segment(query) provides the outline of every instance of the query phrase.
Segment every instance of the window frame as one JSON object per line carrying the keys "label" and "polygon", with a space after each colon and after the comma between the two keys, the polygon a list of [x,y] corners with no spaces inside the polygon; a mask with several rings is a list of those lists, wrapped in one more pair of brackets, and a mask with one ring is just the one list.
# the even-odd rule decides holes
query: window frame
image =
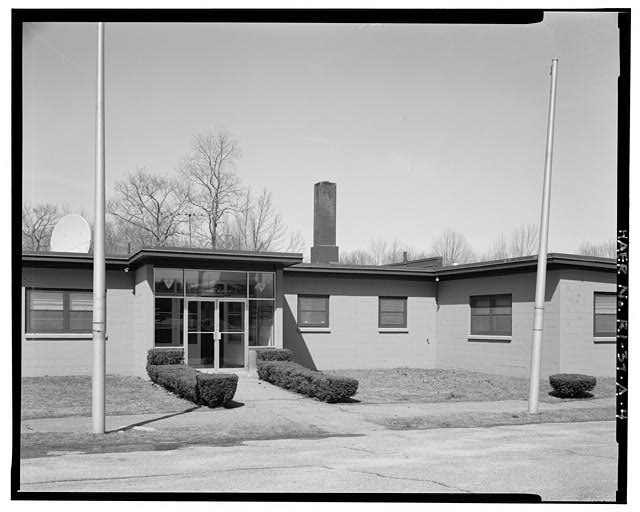
{"label": "window frame", "polygon": [[[70,294],[75,293],[89,293],[93,296],[93,289],[77,289],[47,288],[31,287],[25,289],[25,301],[24,305],[25,315],[25,334],[30,335],[71,334],[75,335],[79,334],[86,335],[92,335],[92,325],[88,330],[71,328],[71,305]],[[63,325],[62,329],[56,329],[48,328],[45,330],[35,330],[31,328],[32,309],[31,306],[31,295],[33,291],[46,292],[59,292],[63,293],[63,305],[62,309]]]}
{"label": "window frame", "polygon": [[[315,294],[298,294],[297,299],[297,326],[302,329],[309,328],[324,328],[328,329],[330,326],[330,306],[329,301],[330,297],[329,295]],[[325,303],[326,323],[315,323],[311,324],[309,323],[301,324],[301,299],[304,298],[324,299]]]}
{"label": "window frame", "polygon": [[[378,329],[408,329],[408,296],[378,296]],[[402,300],[404,305],[403,312],[403,325],[391,324],[382,324],[382,300]]]}
{"label": "window frame", "polygon": [[[475,295],[469,296],[470,315],[469,334],[470,337],[480,337],[485,338],[489,337],[508,338],[512,337],[513,327],[513,298],[511,293],[497,293],[495,294],[491,294]],[[495,306],[496,298],[499,297],[509,297],[511,311],[510,315],[509,330],[508,332],[502,331],[499,332],[491,331],[494,316],[507,316],[505,315],[495,315],[493,309],[500,306]],[[473,332],[473,316],[488,316],[490,329],[485,332]],[[489,315],[473,315],[474,301],[479,300],[480,299],[489,299]]]}
{"label": "window frame", "polygon": [[[617,335],[616,323],[617,315],[616,307],[617,305],[617,296],[616,292],[609,292],[593,291],[593,338],[606,339],[616,339]],[[596,331],[596,296],[598,295],[613,296],[615,305],[613,314],[614,318],[614,329],[612,333],[600,333]],[[602,313],[599,314],[603,315]]]}

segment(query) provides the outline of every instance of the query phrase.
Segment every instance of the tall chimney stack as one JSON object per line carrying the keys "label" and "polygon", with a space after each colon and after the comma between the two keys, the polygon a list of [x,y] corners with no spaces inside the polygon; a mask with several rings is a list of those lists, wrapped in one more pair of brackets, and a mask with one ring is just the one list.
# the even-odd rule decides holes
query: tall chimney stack
{"label": "tall chimney stack", "polygon": [[314,244],[311,248],[311,264],[317,264],[338,263],[339,257],[339,250],[336,244],[336,195],[337,187],[335,183],[325,181],[314,184]]}

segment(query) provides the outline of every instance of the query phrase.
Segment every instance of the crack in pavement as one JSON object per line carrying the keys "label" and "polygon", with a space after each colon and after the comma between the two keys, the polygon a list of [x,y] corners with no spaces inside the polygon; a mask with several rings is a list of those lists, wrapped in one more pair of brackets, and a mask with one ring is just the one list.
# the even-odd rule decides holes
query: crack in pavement
{"label": "crack in pavement", "polygon": [[612,457],[600,455],[597,455],[589,453],[582,453],[569,449],[565,448],[561,450],[561,451],[574,455],[578,456],[589,457],[601,458],[609,460],[616,460],[616,457]]}
{"label": "crack in pavement", "polygon": [[339,448],[343,449],[347,449],[356,451],[363,452],[374,455],[376,455],[379,453],[372,450],[370,450],[362,448],[358,448],[347,446],[339,446]]}
{"label": "crack in pavement", "polygon": [[398,480],[414,481],[419,482],[427,482],[435,484],[450,489],[467,493],[472,493],[472,491],[465,489],[452,486],[434,480],[406,477],[398,477],[389,475],[385,475],[381,473],[373,471],[358,470],[352,469],[347,469],[347,471],[366,474],[377,476],[383,478]]}

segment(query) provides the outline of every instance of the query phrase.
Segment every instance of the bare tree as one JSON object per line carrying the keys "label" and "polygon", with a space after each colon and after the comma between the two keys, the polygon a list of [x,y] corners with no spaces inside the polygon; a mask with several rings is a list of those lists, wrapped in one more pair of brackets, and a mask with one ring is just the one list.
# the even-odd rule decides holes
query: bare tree
{"label": "bare tree", "polygon": [[188,191],[179,180],[152,174],[143,169],[139,169],[114,185],[115,195],[107,204],[107,211],[114,219],[118,233],[130,242],[137,248],[146,245],[162,247],[175,243],[181,233],[188,196]]}
{"label": "bare tree", "polygon": [[443,265],[448,265],[471,262],[475,258],[474,253],[470,245],[467,241],[464,235],[449,228],[433,239],[432,250],[434,255],[442,257],[443,261]]}
{"label": "bare tree", "polygon": [[189,203],[198,213],[202,214],[203,222],[197,225],[195,230],[198,235],[206,238],[207,246],[214,248],[223,245],[219,239],[220,230],[227,217],[235,213],[240,192],[239,179],[235,172],[235,162],[240,156],[240,150],[237,141],[225,131],[219,131],[215,134],[210,132],[196,135],[192,138],[192,153],[184,159],[180,167],[180,174],[190,185]]}
{"label": "bare tree", "polygon": [[538,247],[539,237],[539,229],[537,224],[523,224],[519,226],[512,232],[510,242],[510,250],[512,257],[528,256],[536,253]]}
{"label": "bare tree", "polygon": [[[236,205],[233,217],[228,217],[223,223],[219,234],[221,246],[242,250],[261,251],[278,250],[282,248],[286,230],[280,214],[273,205],[272,194],[265,189],[257,198],[253,196],[250,188],[247,188],[239,203]],[[289,247],[304,245],[299,234],[289,240]]]}
{"label": "bare tree", "polygon": [[306,244],[305,240],[299,230],[291,233],[286,247],[285,248],[285,252],[301,253],[304,251]]}
{"label": "bare tree", "polygon": [[615,239],[611,239],[601,243],[592,243],[584,241],[579,245],[578,253],[582,255],[615,259],[617,256],[617,247]]}
{"label": "bare tree", "polygon": [[499,260],[532,255],[536,253],[539,238],[538,226],[534,224],[522,224],[513,230],[507,238],[503,234],[496,240],[491,245],[488,252],[481,258],[484,260]]}
{"label": "bare tree", "polygon": [[50,248],[50,241],[52,232],[59,215],[57,206],[49,203],[32,205],[28,203],[23,203],[22,210],[22,250],[31,251],[48,251]]}
{"label": "bare tree", "polygon": [[416,259],[430,256],[431,254],[425,251],[414,248],[396,239],[390,242],[380,239],[374,239],[369,244],[367,249],[363,250],[359,249],[351,251],[343,251],[340,255],[340,262],[345,264],[362,265],[383,265],[393,263],[399,263],[403,261],[404,254],[406,251],[408,260]]}
{"label": "bare tree", "polygon": [[354,250],[352,251],[345,251],[341,252],[339,258],[341,263],[351,265],[375,265],[373,256],[368,251],[364,250]]}

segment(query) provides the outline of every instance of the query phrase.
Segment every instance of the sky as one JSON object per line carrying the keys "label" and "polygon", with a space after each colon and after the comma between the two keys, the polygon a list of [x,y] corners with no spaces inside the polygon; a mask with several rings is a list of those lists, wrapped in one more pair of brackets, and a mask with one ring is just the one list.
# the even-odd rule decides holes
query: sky
{"label": "sky", "polygon": [[[243,183],[258,191],[267,186],[290,231],[300,231],[309,246],[313,243],[313,183],[324,180],[337,182],[337,243],[342,250],[365,248],[371,239],[398,240],[418,249],[429,250],[433,238],[448,227],[463,233],[477,252],[486,251],[494,240],[523,223],[539,223],[552,58],[559,58],[549,241],[551,252],[575,252],[582,241],[600,242],[616,237],[616,152],[618,37],[616,13],[546,13],[543,23],[528,25],[457,25],[107,24],[105,34],[107,196],[115,183],[139,167],[158,174],[174,174],[194,134],[225,128],[238,140],[243,153],[236,166]],[[96,51],[96,24],[26,24],[23,39],[23,201],[50,202],[92,215],[93,201]]]}

